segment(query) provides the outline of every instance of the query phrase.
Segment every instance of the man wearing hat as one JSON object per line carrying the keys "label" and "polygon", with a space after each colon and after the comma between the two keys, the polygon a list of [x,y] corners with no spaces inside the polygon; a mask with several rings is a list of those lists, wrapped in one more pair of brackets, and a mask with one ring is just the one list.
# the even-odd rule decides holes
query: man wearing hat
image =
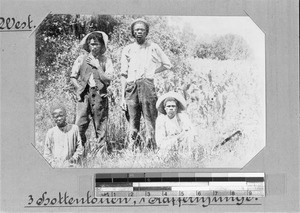
{"label": "man wearing hat", "polygon": [[83,145],[85,145],[87,140],[85,134],[90,122],[90,115],[93,121],[93,124],[97,139],[98,145],[103,146],[105,141],[106,129],[108,114],[108,106],[107,87],[109,86],[112,79],[112,73],[114,72],[112,60],[103,55],[107,48],[108,37],[103,31],[94,31],[94,32],[87,34],[82,40],[80,44],[87,53],[78,57],[74,63],[71,75],[71,81],[74,85],[76,89],[78,102],[77,107],[76,123],[78,126]]}
{"label": "man wearing hat", "polygon": [[136,19],[131,25],[131,31],[132,35],[135,39],[135,42],[128,45],[122,50],[121,65],[121,72],[122,94],[121,103],[122,109],[128,113],[130,129],[129,136],[130,146],[134,145],[136,141],[138,133],[140,129],[140,119],[142,113],[145,120],[146,138],[146,144],[148,148],[156,149],[155,136],[155,121],[157,117],[157,111],[155,107],[157,99],[154,83],[154,76],[155,74],[171,68],[171,64],[170,61],[166,55],[158,45],[146,39],[149,31],[149,24],[143,19]]}
{"label": "man wearing hat", "polygon": [[173,91],[165,94],[158,98],[156,105],[157,110],[162,114],[157,117],[156,123],[156,127],[155,136],[158,147],[163,151],[170,149],[181,151],[188,150],[190,151],[196,136],[193,126],[187,114],[183,112],[186,108],[186,102],[184,98],[179,94]]}

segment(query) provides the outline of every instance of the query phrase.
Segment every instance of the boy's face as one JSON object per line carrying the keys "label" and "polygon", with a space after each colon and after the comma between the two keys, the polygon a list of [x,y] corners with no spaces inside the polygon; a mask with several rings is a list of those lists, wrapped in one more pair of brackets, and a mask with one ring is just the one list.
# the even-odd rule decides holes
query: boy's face
{"label": "boy's face", "polygon": [[94,57],[95,56],[96,56],[100,54],[101,48],[101,43],[96,39],[91,39],[89,43],[89,47],[90,51]]}
{"label": "boy's face", "polygon": [[167,101],[165,106],[165,110],[168,117],[171,119],[177,114],[177,106],[175,101]]}
{"label": "boy's face", "polygon": [[58,127],[64,127],[66,124],[66,114],[64,110],[60,109],[57,109],[53,111],[53,118],[55,122]]}

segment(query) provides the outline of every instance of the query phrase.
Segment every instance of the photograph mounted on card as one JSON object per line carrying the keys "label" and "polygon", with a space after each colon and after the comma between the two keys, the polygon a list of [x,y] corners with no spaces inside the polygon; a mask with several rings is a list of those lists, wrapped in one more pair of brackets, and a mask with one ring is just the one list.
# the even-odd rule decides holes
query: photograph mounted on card
{"label": "photograph mounted on card", "polygon": [[266,130],[265,111],[265,35],[255,23],[247,16],[161,16],[115,15],[49,14],[43,21],[36,32],[35,97],[35,147],[53,168],[242,168],[265,147]]}

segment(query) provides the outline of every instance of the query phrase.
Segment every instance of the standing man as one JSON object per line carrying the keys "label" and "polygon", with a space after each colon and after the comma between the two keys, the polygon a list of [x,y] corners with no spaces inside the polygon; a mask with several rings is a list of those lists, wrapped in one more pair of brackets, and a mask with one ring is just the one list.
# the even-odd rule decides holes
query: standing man
{"label": "standing man", "polygon": [[96,31],[86,35],[82,40],[80,44],[82,45],[83,49],[87,51],[87,54],[81,55],[76,59],[72,68],[71,80],[75,87],[77,92],[78,103],[77,108],[76,123],[78,126],[83,145],[85,146],[87,139],[85,134],[90,122],[90,116],[92,117],[94,129],[97,137],[98,148],[102,148],[105,143],[105,139],[108,115],[108,106],[107,87],[109,86],[112,79],[112,75],[114,71],[111,59],[110,59],[103,55],[107,48],[108,37],[103,31]]}
{"label": "standing man", "polygon": [[131,31],[132,35],[135,39],[135,42],[126,46],[122,51],[121,64],[121,73],[122,93],[121,106],[124,111],[128,111],[129,117],[130,132],[129,133],[129,146],[133,146],[136,141],[138,133],[140,129],[140,119],[142,113],[145,120],[146,134],[146,144],[148,148],[156,149],[155,134],[155,121],[157,117],[157,111],[155,106],[157,99],[154,83],[154,76],[155,74],[171,68],[171,64],[169,59],[158,45],[145,39],[149,31],[149,24],[143,19],[136,19],[131,25]]}

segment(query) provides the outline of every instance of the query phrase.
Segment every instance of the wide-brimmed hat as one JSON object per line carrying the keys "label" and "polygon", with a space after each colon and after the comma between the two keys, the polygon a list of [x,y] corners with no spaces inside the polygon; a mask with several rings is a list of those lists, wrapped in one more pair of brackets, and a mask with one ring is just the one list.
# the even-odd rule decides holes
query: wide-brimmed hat
{"label": "wide-brimmed hat", "polygon": [[163,114],[167,114],[166,113],[164,105],[164,100],[167,98],[171,97],[177,100],[178,106],[177,104],[178,110],[178,112],[180,112],[186,109],[186,102],[183,96],[178,93],[174,92],[175,91],[171,91],[159,97],[156,104],[156,107],[159,112]]}
{"label": "wide-brimmed hat", "polygon": [[86,35],[84,37],[81,41],[79,45],[84,49],[87,50],[89,49],[88,44],[86,42],[89,35],[97,33],[102,35],[103,40],[105,47],[102,52],[102,54],[106,51],[107,47],[108,39],[108,37],[106,33],[101,31],[94,31],[90,33],[89,33]]}
{"label": "wide-brimmed hat", "polygon": [[137,19],[135,19],[131,24],[131,31],[133,38],[134,36],[134,31],[133,30],[134,26],[137,22],[141,22],[145,24],[146,28],[146,35],[148,35],[149,31],[149,24],[145,19],[139,18]]}

